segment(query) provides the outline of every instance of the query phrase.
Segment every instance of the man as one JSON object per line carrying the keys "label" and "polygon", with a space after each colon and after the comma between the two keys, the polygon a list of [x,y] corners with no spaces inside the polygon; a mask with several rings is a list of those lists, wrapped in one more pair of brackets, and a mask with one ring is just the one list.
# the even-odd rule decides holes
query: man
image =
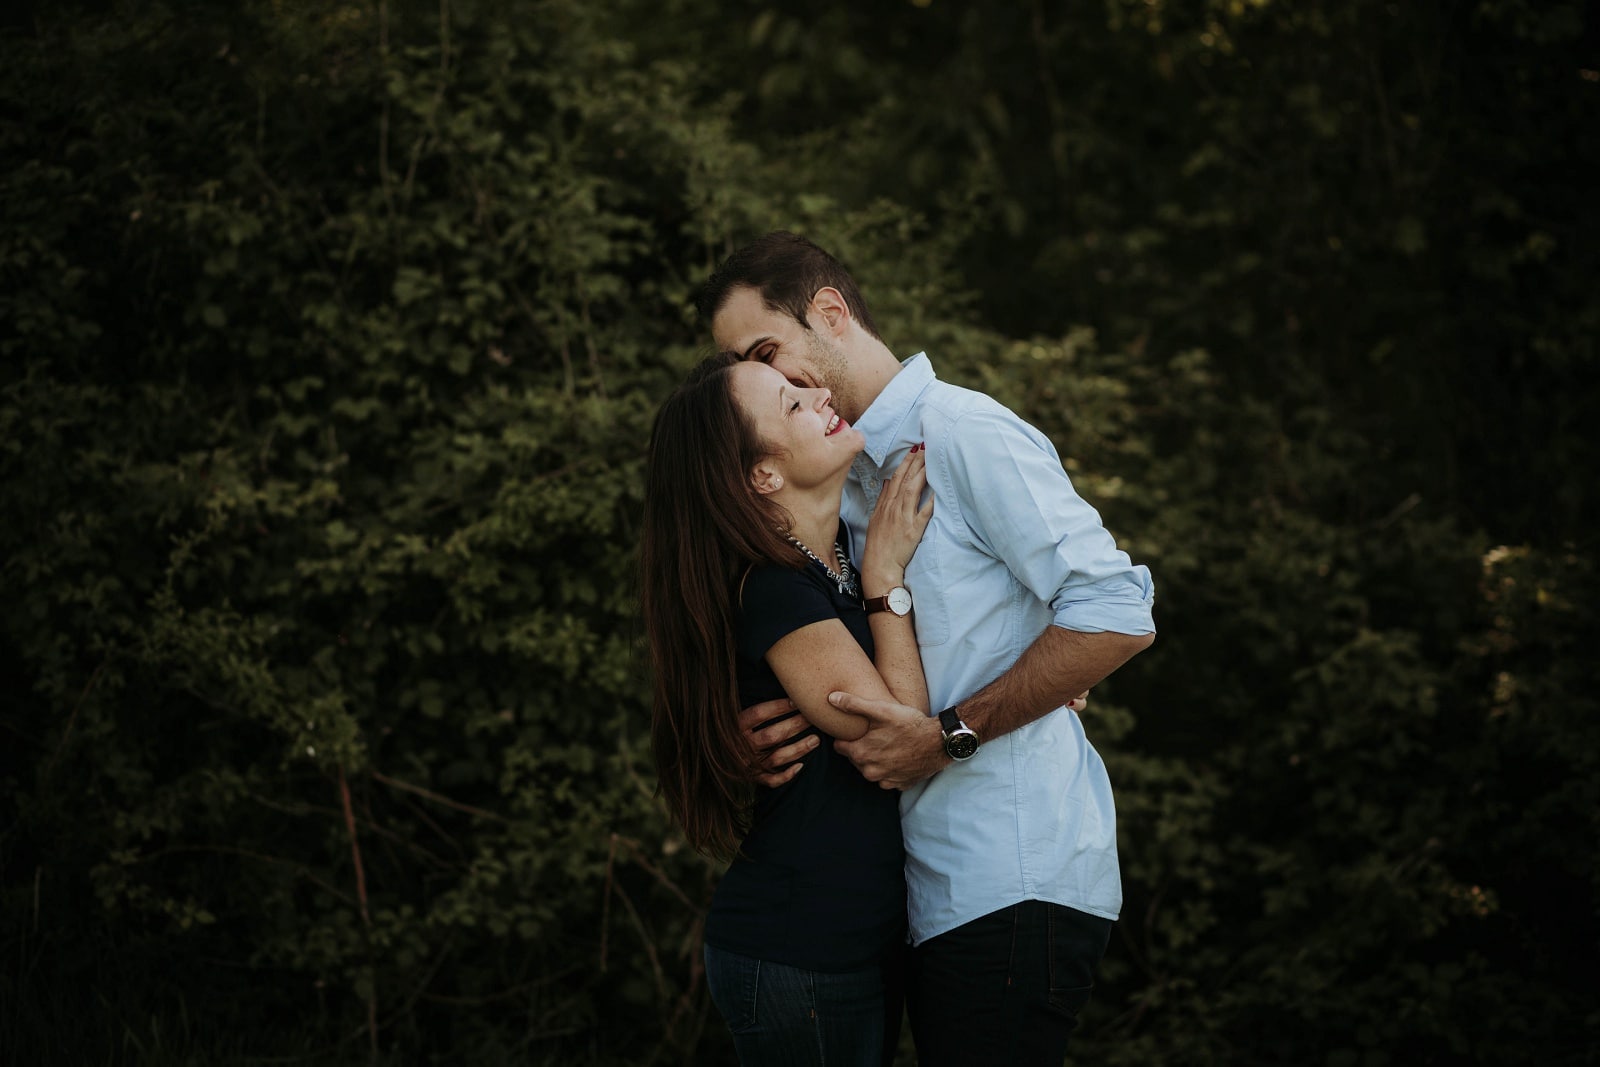
{"label": "man", "polygon": [[[719,347],[768,363],[798,384],[831,389],[835,410],[865,435],[844,494],[843,513],[854,545],[861,546],[879,490],[913,445],[924,444],[935,515],[905,574],[932,702],[939,715],[841,693],[829,698],[870,721],[864,738],[836,744],[870,780],[902,791],[911,952],[907,981],[908,1010],[920,1064],[1060,1064],[1121,903],[1112,796],[1106,771],[1066,698],[1084,692],[1154,641],[1150,574],[1117,549],[1095,511],[1076,494],[1050,441],[990,397],[938,381],[925,353],[900,362],[882,341],[853,279],[833,257],[802,237],[773,232],[734,253],[706,283],[700,305]],[[768,767],[796,758],[817,744],[814,736],[784,745],[805,724],[794,721],[752,735],[775,752]],[[747,731],[777,713],[770,704],[745,712]],[[903,611],[907,597],[897,592],[876,608]],[[798,763],[766,781],[778,784],[804,769]]]}

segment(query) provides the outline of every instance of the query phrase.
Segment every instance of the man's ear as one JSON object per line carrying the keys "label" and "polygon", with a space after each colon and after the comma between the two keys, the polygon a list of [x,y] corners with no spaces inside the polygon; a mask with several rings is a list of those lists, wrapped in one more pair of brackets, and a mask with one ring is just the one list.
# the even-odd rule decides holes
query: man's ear
{"label": "man's ear", "polygon": [[783,487],[783,477],[768,461],[763,460],[754,467],[751,472],[751,481],[758,494],[769,495],[778,491]]}
{"label": "man's ear", "polygon": [[814,294],[808,312],[808,318],[813,329],[823,331],[835,338],[841,337],[852,318],[848,305],[840,292],[832,287],[823,287]]}

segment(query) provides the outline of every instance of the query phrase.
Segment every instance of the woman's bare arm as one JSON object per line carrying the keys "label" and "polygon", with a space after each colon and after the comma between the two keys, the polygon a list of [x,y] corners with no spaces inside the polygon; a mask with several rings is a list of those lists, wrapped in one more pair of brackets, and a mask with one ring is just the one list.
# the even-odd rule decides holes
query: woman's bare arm
{"label": "woman's bare arm", "polygon": [[[869,616],[875,655],[870,661],[842,621],[835,619],[810,624],[786,635],[767,652],[767,661],[804,718],[836,739],[855,740],[867,729],[864,719],[831,705],[826,697],[835,690],[857,692],[848,683],[863,685],[904,705],[930,711],[924,672],[911,615],[901,617],[885,609]],[[904,571],[933,513],[932,498],[922,501],[926,487],[925,456],[920,447],[915,447],[884,486],[872,516],[861,566],[863,593],[871,599],[904,582]]]}

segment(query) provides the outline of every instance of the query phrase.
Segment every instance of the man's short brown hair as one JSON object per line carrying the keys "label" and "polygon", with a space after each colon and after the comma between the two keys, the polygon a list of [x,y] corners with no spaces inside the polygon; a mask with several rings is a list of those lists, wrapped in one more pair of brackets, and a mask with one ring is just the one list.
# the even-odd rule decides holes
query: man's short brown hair
{"label": "man's short brown hair", "polygon": [[767,309],[787,313],[808,330],[807,310],[817,291],[830,286],[840,293],[854,318],[874,337],[881,340],[868,308],[851,274],[836,259],[805,237],[786,231],[772,231],[739,248],[719,265],[700,290],[697,303],[700,315],[708,325],[738,287],[755,288]]}

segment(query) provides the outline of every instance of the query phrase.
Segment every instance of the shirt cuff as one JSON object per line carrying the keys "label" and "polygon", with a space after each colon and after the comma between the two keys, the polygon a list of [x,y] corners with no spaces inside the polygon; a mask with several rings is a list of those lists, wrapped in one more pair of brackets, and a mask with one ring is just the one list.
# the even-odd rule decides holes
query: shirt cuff
{"label": "shirt cuff", "polygon": [[1065,604],[1055,612],[1053,624],[1064,629],[1087,633],[1112,632],[1130,635],[1154,634],[1155,630],[1151,601],[1130,598],[1126,600],[1112,600],[1098,598],[1092,601]]}

